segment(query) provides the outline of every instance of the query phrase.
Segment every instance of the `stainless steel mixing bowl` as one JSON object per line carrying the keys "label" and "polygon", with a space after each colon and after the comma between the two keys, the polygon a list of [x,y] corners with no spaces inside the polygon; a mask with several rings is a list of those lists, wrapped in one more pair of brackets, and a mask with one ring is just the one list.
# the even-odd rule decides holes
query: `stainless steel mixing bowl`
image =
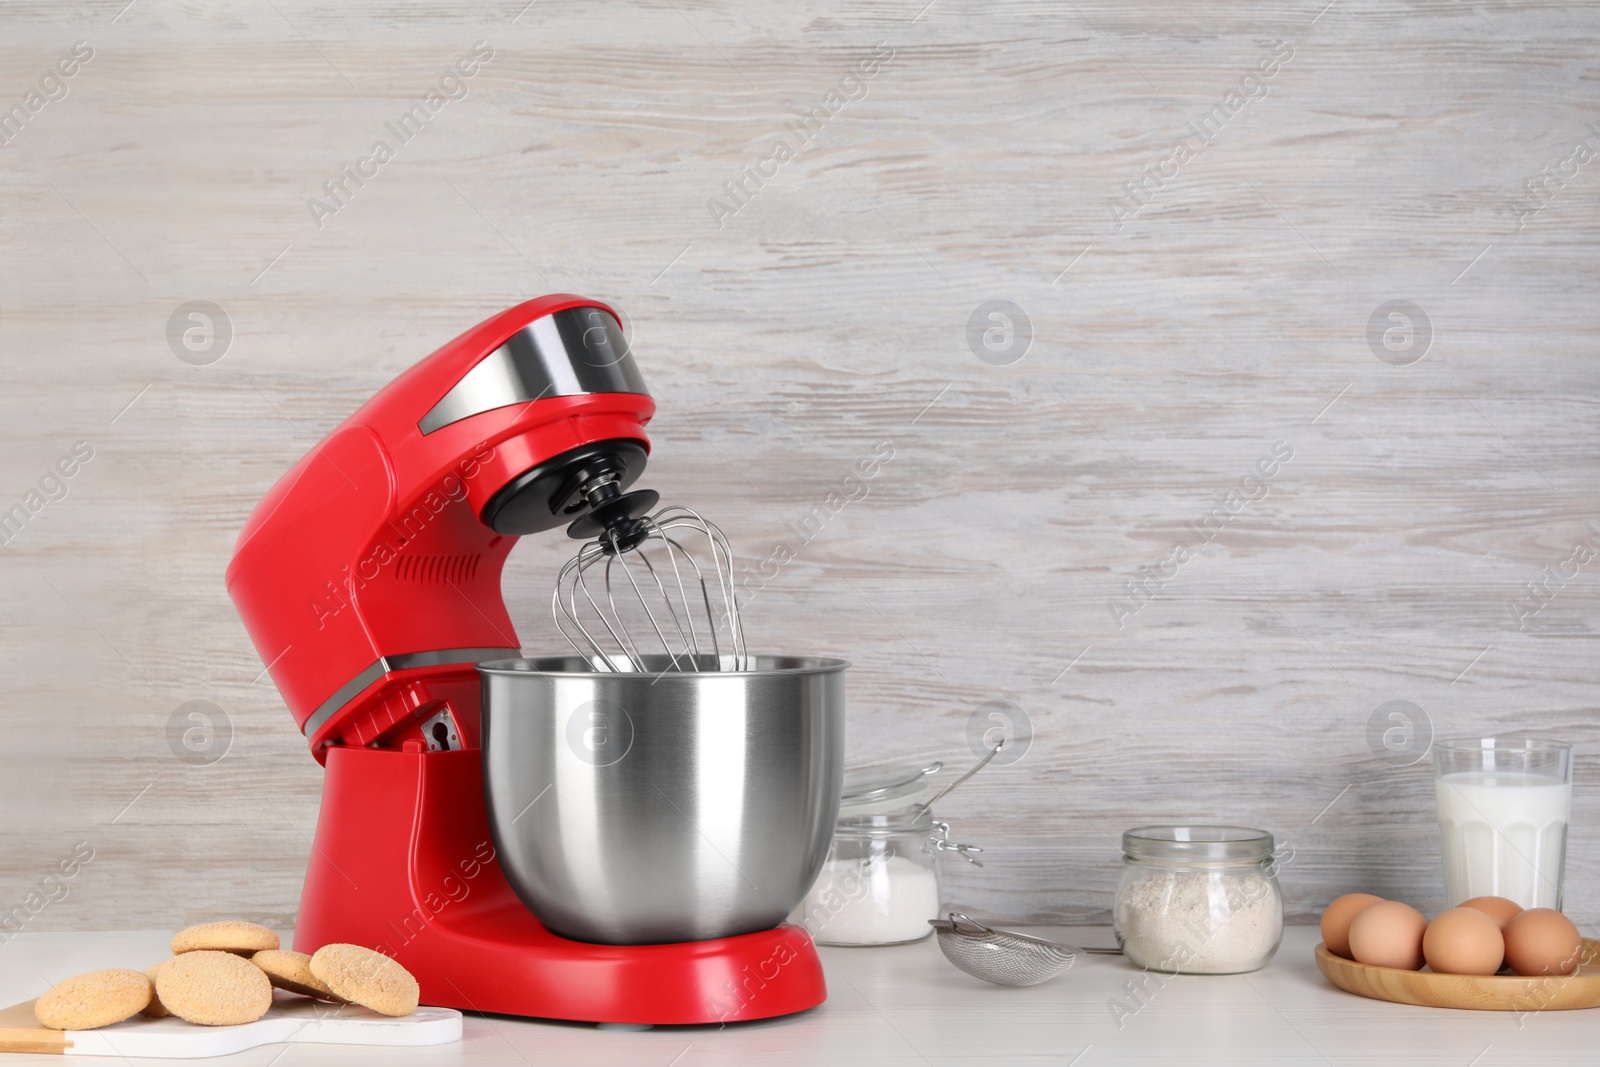
{"label": "stainless steel mixing bowl", "polygon": [[773,928],[805,897],[825,861],[837,813],[843,761],[845,660],[756,655],[747,671],[676,671],[665,657],[646,657],[649,674],[596,671],[588,659],[570,656],[481,662],[484,778],[489,822],[501,865],[518,896],[551,931],[570,939],[611,944],[646,944],[704,940]]}

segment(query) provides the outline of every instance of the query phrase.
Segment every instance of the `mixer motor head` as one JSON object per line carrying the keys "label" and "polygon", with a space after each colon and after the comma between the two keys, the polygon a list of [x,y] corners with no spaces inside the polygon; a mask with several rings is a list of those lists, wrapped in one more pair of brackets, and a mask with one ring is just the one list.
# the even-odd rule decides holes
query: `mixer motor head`
{"label": "mixer motor head", "polygon": [[228,589],[259,652],[319,760],[330,746],[477,747],[479,684],[473,663],[519,653],[521,644],[501,594],[502,566],[519,538],[592,517],[611,545],[626,550],[644,537],[637,521],[655,505],[655,494],[628,492],[645,469],[650,446],[645,428],[655,409],[616,311],[597,301],[572,294],[554,294],[519,304],[470,328],[394,379],[322,440],[270,489],[242,530],[227,576]]}

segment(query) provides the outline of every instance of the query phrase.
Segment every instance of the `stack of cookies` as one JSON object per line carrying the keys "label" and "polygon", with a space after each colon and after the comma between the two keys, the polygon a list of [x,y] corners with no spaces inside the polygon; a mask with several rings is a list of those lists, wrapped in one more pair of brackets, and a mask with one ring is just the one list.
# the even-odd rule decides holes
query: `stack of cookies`
{"label": "stack of cookies", "polygon": [[220,921],[190,927],[173,936],[173,957],[144,970],[113,969],[85,973],[58,983],[36,1001],[35,1014],[42,1026],[60,1030],[85,1030],[120,1022],[141,1013],[154,1019],[172,1015],[194,1024],[217,1026],[245,1024],[261,1018],[273,1004],[273,988],[336,1005],[356,1004],[389,1016],[410,1015],[418,1006],[419,988],[415,978],[393,959],[357,945],[331,943],[312,955],[281,949],[278,936],[270,929],[245,921]]}

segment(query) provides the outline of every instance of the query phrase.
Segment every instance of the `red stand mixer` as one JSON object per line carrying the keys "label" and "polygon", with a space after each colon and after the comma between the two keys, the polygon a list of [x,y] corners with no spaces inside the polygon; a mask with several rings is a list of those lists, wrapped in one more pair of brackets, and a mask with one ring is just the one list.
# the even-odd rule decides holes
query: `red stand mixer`
{"label": "red stand mixer", "polygon": [[[399,376],[300,460],[256,507],[239,537],[226,582],[251,638],[326,773],[323,800],[296,926],[295,948],[308,952],[333,941],[363,944],[393,956],[418,977],[424,1003],[492,1013],[609,1023],[678,1024],[740,1021],[803,1011],[826,999],[821,965],[808,934],[787,922],[708,940],[611,944],[556,935],[524,903],[539,895],[500,844],[516,819],[486,807],[482,660],[526,661],[500,591],[502,566],[518,537],[570,524],[620,558],[640,538],[656,493],[628,490],[642,472],[650,446],[644,427],[655,411],[613,309],[574,295],[550,295],[521,304],[480,323]],[[563,669],[616,670],[606,658],[568,657]],[[831,809],[812,820],[832,826]]]}

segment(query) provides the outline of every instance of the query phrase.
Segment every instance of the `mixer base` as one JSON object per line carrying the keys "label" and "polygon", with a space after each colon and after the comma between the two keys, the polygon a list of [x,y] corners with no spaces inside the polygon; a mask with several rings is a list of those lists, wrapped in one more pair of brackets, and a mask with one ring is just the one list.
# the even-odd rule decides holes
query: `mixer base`
{"label": "mixer base", "polygon": [[335,941],[365,945],[395,957],[420,980],[422,1003],[497,1014],[623,1024],[711,1024],[767,1018],[809,1009],[825,1001],[826,987],[819,958],[807,932],[787,922],[771,930],[702,942],[635,946],[598,945],[568,940],[549,933],[515,896],[496,861],[484,810],[480,752],[473,750],[427,751],[334,747],[328,751],[323,801],[296,928],[294,948],[308,953]]}

